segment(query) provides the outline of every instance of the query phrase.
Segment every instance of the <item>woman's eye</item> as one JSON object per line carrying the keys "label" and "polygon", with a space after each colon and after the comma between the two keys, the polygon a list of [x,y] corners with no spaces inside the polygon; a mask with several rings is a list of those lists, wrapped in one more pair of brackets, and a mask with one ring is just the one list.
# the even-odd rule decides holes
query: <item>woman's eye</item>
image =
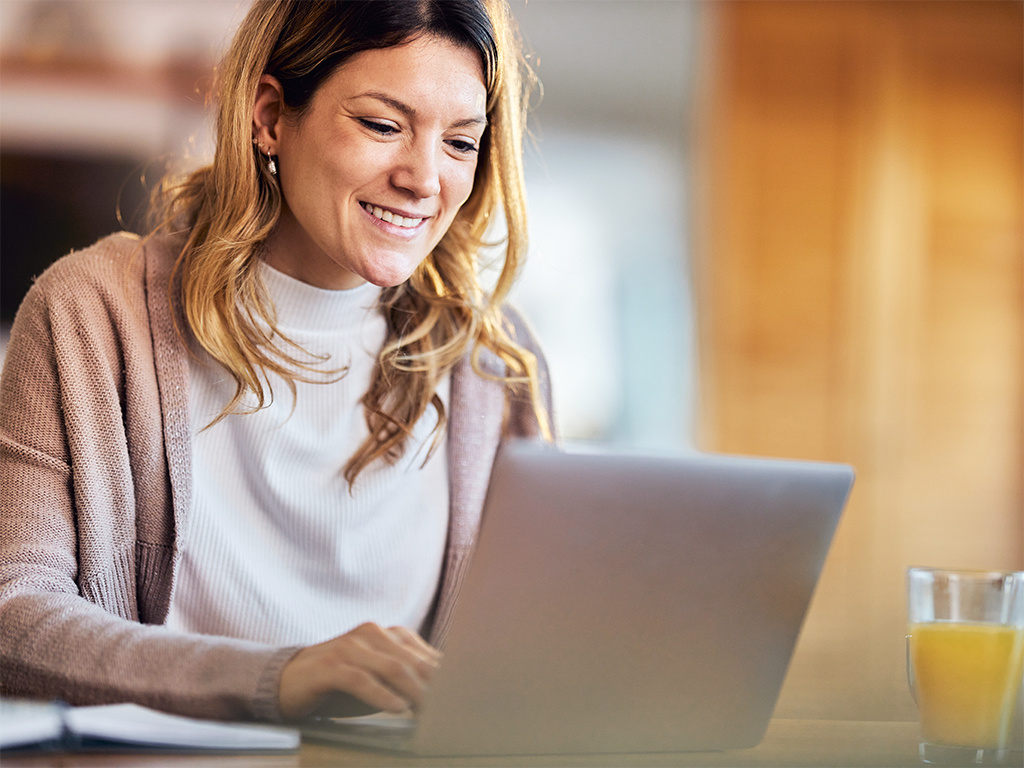
{"label": "woman's eye", "polygon": [[376,133],[386,136],[397,132],[397,128],[389,123],[385,123],[363,118],[360,118],[359,121],[363,126]]}
{"label": "woman's eye", "polygon": [[460,153],[467,154],[478,152],[478,146],[471,141],[459,139],[453,139],[448,142],[451,147]]}

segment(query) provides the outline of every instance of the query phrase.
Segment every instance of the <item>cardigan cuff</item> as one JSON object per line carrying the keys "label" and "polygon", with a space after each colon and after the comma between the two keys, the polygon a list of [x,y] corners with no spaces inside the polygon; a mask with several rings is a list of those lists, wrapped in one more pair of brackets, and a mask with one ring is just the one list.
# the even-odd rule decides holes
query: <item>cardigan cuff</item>
{"label": "cardigan cuff", "polygon": [[255,718],[262,721],[279,723],[284,721],[280,708],[279,691],[281,674],[284,667],[298,652],[302,650],[304,646],[293,646],[279,649],[270,658],[259,677],[255,694],[252,713]]}

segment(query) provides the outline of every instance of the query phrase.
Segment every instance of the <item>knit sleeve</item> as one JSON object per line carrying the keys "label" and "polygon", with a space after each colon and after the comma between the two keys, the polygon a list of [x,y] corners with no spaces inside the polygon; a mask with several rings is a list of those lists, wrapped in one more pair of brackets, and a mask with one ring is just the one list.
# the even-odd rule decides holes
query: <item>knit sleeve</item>
{"label": "knit sleeve", "polygon": [[[156,540],[147,533],[160,528],[142,524],[147,518],[167,518],[166,464],[161,455],[159,399],[152,395],[129,397],[128,390],[156,388],[156,384],[127,388],[125,378],[144,379],[152,346],[140,287],[130,296],[122,286],[133,284],[123,242],[65,261],[35,283],[21,306],[11,332],[0,383],[0,660],[4,669],[0,689],[6,695],[59,699],[75,704],[130,701],[186,715],[228,719],[277,719],[277,686],[281,669],[297,650],[227,639],[176,634],[156,624],[145,624],[149,593],[171,591],[170,569],[156,567],[173,556],[173,542]],[[128,437],[143,433],[155,436],[148,444]]]}

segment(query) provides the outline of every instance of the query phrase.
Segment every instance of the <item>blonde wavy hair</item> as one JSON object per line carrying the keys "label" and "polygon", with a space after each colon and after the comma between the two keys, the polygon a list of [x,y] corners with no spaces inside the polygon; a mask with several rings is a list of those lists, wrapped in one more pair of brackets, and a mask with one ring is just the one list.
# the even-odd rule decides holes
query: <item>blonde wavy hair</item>
{"label": "blonde wavy hair", "polygon": [[[263,243],[276,225],[283,204],[279,187],[252,141],[252,114],[259,78],[266,72],[282,82],[287,109],[299,120],[317,89],[337,68],[358,51],[393,46],[427,33],[479,51],[484,66],[488,125],[481,145],[473,191],[439,244],[404,284],[382,290],[380,309],[387,321],[387,336],[369,387],[362,400],[369,436],[345,465],[344,474],[349,483],[374,460],[396,461],[403,453],[413,426],[432,405],[437,415],[432,451],[438,446],[448,418],[436,390],[440,381],[467,353],[477,374],[501,380],[515,394],[530,397],[543,437],[552,437],[542,402],[536,357],[513,340],[501,308],[519,269],[526,250],[526,218],[522,147],[527,102],[534,79],[525,62],[505,0],[254,0],[218,70],[216,94],[218,105],[214,161],[181,180],[165,182],[158,195],[159,220],[164,228],[187,226],[187,239],[176,264],[185,316],[196,341],[235,379],[235,395],[217,418],[248,410],[242,404],[250,392],[258,410],[272,398],[266,373],[282,376],[295,396],[297,381],[323,380],[324,369],[276,329],[274,310],[261,280],[258,264]],[[488,228],[500,205],[507,224],[503,263],[493,289],[485,291],[481,283],[481,253]],[[480,357],[485,349],[497,356],[506,367],[503,377],[486,372]]]}

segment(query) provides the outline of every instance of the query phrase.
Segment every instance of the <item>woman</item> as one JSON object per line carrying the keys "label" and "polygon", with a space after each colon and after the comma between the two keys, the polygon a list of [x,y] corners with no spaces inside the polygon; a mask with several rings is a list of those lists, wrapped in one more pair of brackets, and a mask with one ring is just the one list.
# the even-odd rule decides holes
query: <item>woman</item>
{"label": "woman", "polygon": [[[58,262],[31,288],[12,329],[0,395],[0,599],[4,693],[87,703],[130,701],[194,716],[275,720],[357,704],[396,712],[417,704],[432,673],[478,522],[493,457],[501,441],[512,437],[551,438],[550,399],[543,360],[521,319],[502,307],[525,244],[521,144],[524,95],[509,17],[498,0],[319,2],[255,0],[220,68],[216,154],[213,164],[164,189],[161,225],[145,240],[117,234]],[[485,234],[500,205],[508,227],[504,264],[493,292],[482,291],[477,274]]]}

